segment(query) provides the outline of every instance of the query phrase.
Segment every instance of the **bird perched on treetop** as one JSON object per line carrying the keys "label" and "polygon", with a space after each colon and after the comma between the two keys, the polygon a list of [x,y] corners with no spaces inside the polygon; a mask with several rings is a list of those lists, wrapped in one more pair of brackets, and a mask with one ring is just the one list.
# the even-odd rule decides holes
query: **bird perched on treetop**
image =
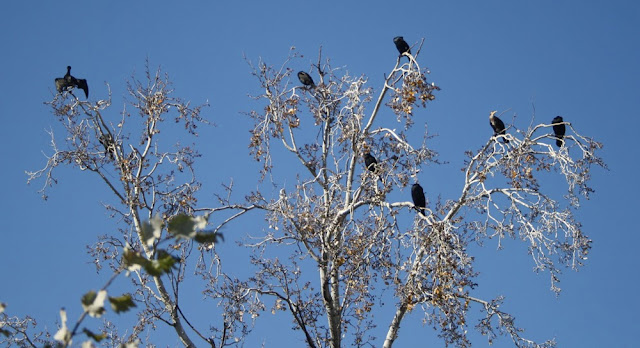
{"label": "bird perched on treetop", "polygon": [[562,147],[564,143],[563,137],[564,137],[566,131],[566,127],[561,116],[556,116],[552,121],[554,133],[555,133],[556,140],[556,144],[558,147]]}
{"label": "bird perched on treetop", "polygon": [[400,54],[401,55],[402,55],[406,52],[409,54],[411,54],[410,48],[406,41],[404,40],[402,36],[398,36],[393,39],[393,41]]}
{"label": "bird perched on treetop", "polygon": [[299,80],[302,84],[306,86],[315,87],[314,81],[313,80],[311,76],[307,73],[303,71],[299,71],[297,75]]}
{"label": "bird perched on treetop", "polygon": [[423,189],[419,184],[416,183],[412,185],[411,192],[412,199],[416,209],[424,216],[425,216],[425,211],[426,201]]}
{"label": "bird perched on treetop", "polygon": [[71,66],[67,66],[67,72],[63,78],[56,78],[55,80],[56,90],[60,93],[65,90],[67,90],[72,87],[76,87],[82,89],[84,92],[87,99],[89,92],[88,85],[86,79],[77,79],[70,74]]}
{"label": "bird perched on treetop", "polygon": [[[491,126],[494,131],[494,136],[503,135],[507,134],[506,133],[505,126],[502,120],[494,115],[498,112],[496,111],[491,111],[489,118],[490,120],[490,124]],[[509,142],[507,139],[503,137],[503,143],[506,143],[505,144]]]}

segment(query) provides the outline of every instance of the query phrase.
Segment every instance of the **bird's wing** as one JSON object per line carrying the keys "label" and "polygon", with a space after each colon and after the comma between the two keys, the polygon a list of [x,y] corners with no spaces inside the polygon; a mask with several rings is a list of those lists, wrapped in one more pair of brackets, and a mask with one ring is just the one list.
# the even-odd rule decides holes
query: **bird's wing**
{"label": "bird's wing", "polygon": [[56,78],[55,80],[55,84],[57,92],[62,92],[65,87],[67,87],[66,83],[64,78]]}
{"label": "bird's wing", "polygon": [[84,92],[86,97],[88,98],[89,90],[88,85],[86,79],[77,79],[77,87],[83,90]]}

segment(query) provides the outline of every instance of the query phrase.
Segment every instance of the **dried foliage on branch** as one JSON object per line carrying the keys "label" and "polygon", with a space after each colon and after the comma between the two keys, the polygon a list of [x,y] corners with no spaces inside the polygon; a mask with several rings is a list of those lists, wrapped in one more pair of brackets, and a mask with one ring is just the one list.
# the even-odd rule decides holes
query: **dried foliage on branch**
{"label": "dried foliage on branch", "polygon": [[[116,199],[104,206],[126,226],[101,238],[89,250],[99,271],[106,263],[113,277],[98,291],[89,291],[82,299],[84,313],[76,323],[67,327],[66,312],[61,311],[61,327],[52,338],[66,347],[82,332],[92,341],[137,346],[146,330],[164,324],[173,329],[183,345],[191,348],[203,342],[212,347],[241,345],[264,310],[287,311],[309,347],[376,346],[391,347],[401,333],[400,327],[408,312],[420,312],[447,345],[470,347],[468,331],[472,326],[491,341],[506,334],[518,347],[554,347],[554,340],[537,343],[524,337],[512,314],[502,311],[503,297],[481,298],[475,294],[477,270],[468,246],[492,238],[513,238],[525,243],[537,271],[548,272],[555,292],[562,267],[579,268],[587,257],[592,244],[573,214],[593,190],[589,185],[591,168],[606,166],[596,153],[603,145],[580,134],[571,122],[564,121],[567,132],[559,149],[550,123],[532,124],[523,130],[510,123],[505,134],[493,136],[487,124],[487,143],[467,152],[460,196],[426,203],[423,215],[405,197],[426,166],[440,164],[428,133],[418,140],[412,136],[417,113],[427,113],[429,104],[436,101],[440,89],[429,77],[429,71],[418,62],[422,43],[401,54],[379,88],[369,87],[367,79],[334,66],[320,54],[308,73],[299,84],[293,66],[299,66],[302,58],[294,49],[284,63],[276,68],[261,61],[251,68],[263,91],[254,97],[258,109],[248,113],[254,122],[249,143],[250,155],[261,164],[258,189],[247,194],[242,204],[231,200],[233,184],[225,186],[214,208],[198,206],[197,194],[201,186],[193,167],[200,155],[193,146],[169,143],[163,135],[175,131],[169,125],[178,125],[186,136],[195,136],[198,125],[209,123],[200,115],[204,105],[194,107],[174,95],[168,76],[146,70],[144,82],[133,79],[128,85],[129,101],[116,120],[111,111],[111,98],[94,102],[76,99],[73,89],[63,91],[48,103],[62,128],[62,139],[50,131],[52,151],[44,168],[28,173],[29,181],[43,180],[42,197],[56,181],[55,170],[62,165],[96,174]],[[252,275],[243,280],[224,268],[214,245],[221,239],[220,230],[252,209],[265,212],[265,230],[253,232],[251,242],[244,242],[251,252]],[[189,269],[194,269],[205,298],[217,306],[213,322],[198,322],[179,306],[180,290]],[[7,316],[0,308],[1,340],[29,347],[53,342],[49,333],[29,334],[36,321]],[[86,316],[102,317],[107,301],[115,313],[137,309],[138,324],[123,336],[113,322],[105,320],[97,333],[81,327]],[[131,292],[116,296],[106,295],[112,280],[123,273],[129,277]],[[566,182],[567,192],[557,193],[544,187],[553,180]],[[393,301],[394,315],[385,318],[378,309]],[[437,185],[421,182],[431,196],[437,195]],[[482,315],[476,323],[468,322],[471,310]],[[376,338],[374,329],[383,327],[385,336]],[[280,189],[276,198],[267,195],[275,186]],[[397,117],[379,117],[383,112]]]}
{"label": "dried foliage on branch", "polygon": [[[437,98],[438,86],[429,80],[429,71],[417,63],[420,48],[414,56],[406,53],[398,58],[377,96],[364,77],[352,76],[321,58],[310,68],[316,87],[300,86],[292,76],[301,56],[293,50],[282,66],[274,67],[260,61],[252,70],[265,91],[254,98],[265,107],[250,114],[255,123],[249,147],[255,159],[262,163],[262,178],[269,176],[275,185],[282,185],[273,155],[282,148],[300,163],[295,186],[283,188],[278,197],[264,204],[270,229],[252,245],[257,255],[253,260],[257,270],[252,290],[275,298],[273,310],[289,310],[293,317],[293,326],[303,332],[308,346],[378,345],[380,338],[372,336],[372,328],[385,324],[388,330],[382,346],[392,347],[406,313],[419,308],[447,345],[469,347],[467,314],[470,309],[485,313],[485,317],[474,326],[492,342],[499,333],[509,336],[517,346],[552,347],[555,341],[536,343],[523,337],[512,316],[500,310],[502,298],[482,299],[474,296],[475,280],[474,260],[467,252],[469,242],[492,238],[518,238],[527,244],[537,270],[550,272],[552,289],[556,292],[560,266],[578,268],[587,257],[591,242],[573,216],[581,198],[593,191],[588,185],[590,169],[595,166],[607,168],[595,152],[603,145],[579,134],[570,123],[564,147],[555,150],[551,124],[539,124],[522,131],[511,124],[508,144],[496,141],[487,125],[488,142],[477,151],[468,151],[462,194],[441,204],[427,204],[425,218],[418,214],[408,229],[404,209],[412,213],[412,202],[388,200],[389,193],[409,187],[427,163],[438,163],[437,154],[429,145],[430,136],[425,135],[420,144],[408,138],[406,131],[412,128],[417,107],[426,107]],[[545,192],[535,177],[544,171],[566,180],[568,187],[565,197]],[[374,315],[383,293],[394,293],[396,313],[384,323],[384,318]],[[397,132],[392,120],[378,118],[385,106],[395,114],[404,129]],[[372,153],[378,161],[373,170],[365,170],[363,155]],[[283,250],[290,255],[286,262],[282,260]]]}

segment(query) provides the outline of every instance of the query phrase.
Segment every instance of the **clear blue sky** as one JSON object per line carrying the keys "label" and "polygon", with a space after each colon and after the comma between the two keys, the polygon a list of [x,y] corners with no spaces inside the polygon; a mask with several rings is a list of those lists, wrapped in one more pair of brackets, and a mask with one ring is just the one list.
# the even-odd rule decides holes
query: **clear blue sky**
{"label": "clear blue sky", "polygon": [[[489,298],[501,293],[508,297],[503,308],[513,314],[529,336],[539,340],[555,337],[561,347],[637,347],[639,266],[637,251],[640,240],[637,216],[639,190],[636,181],[640,148],[636,142],[640,121],[640,5],[633,1],[463,1],[459,2],[429,1],[374,1],[362,6],[352,1],[227,2],[169,2],[165,1],[109,2],[68,1],[64,2],[6,2],[0,14],[1,71],[0,134],[1,181],[5,187],[0,209],[2,223],[0,301],[7,303],[9,315],[32,315],[54,332],[60,306],[68,308],[71,321],[80,314],[79,297],[88,290],[103,285],[105,275],[97,275],[84,246],[96,242],[97,235],[113,233],[117,225],[99,204],[112,199],[96,177],[66,169],[58,171],[58,182],[45,203],[36,192],[41,182],[27,186],[24,171],[38,169],[46,163],[42,153],[50,153],[47,129],[61,130],[43,102],[52,100],[53,78],[62,76],[70,64],[75,76],[88,79],[93,100],[106,98],[105,82],[110,83],[114,97],[113,118],[121,111],[126,79],[134,72],[141,79],[146,57],[171,75],[177,95],[198,103],[208,100],[213,106],[204,112],[219,126],[203,130],[197,143],[204,156],[198,168],[205,185],[199,199],[204,206],[214,205],[213,192],[233,177],[240,196],[256,187],[257,168],[248,155],[250,119],[240,113],[258,107],[246,95],[259,89],[242,54],[255,61],[260,57],[273,64],[281,64],[292,45],[305,55],[306,64],[292,68],[306,71],[321,45],[334,66],[345,66],[353,75],[367,74],[375,90],[398,56],[391,38],[402,34],[410,44],[426,39],[420,62],[432,71],[431,78],[442,88],[434,104],[415,113],[417,122],[428,122],[429,130],[440,135],[430,144],[449,165],[429,166],[421,178],[430,199],[457,197],[464,150],[475,150],[490,136],[487,113],[495,109],[518,115],[517,125],[527,127],[535,105],[537,121],[546,122],[561,114],[581,132],[606,144],[602,154],[611,171],[596,170],[591,173],[596,191],[578,214],[585,232],[595,241],[587,265],[577,273],[567,270],[561,279],[562,295],[557,299],[549,289],[549,274],[533,274],[532,263],[521,243],[509,243],[507,250],[496,251],[496,241],[487,241],[478,254],[479,292]],[[267,311],[246,345],[253,348],[263,342],[268,347],[302,344],[302,334],[290,330],[290,314],[281,312],[273,319]],[[421,317],[415,313],[404,319],[397,347],[443,346],[433,330],[420,324]],[[262,216],[254,213],[241,224],[230,225],[225,231],[226,245],[235,249],[234,240],[262,231]],[[149,334],[162,346],[178,344],[158,332]],[[205,313],[197,314],[202,325],[219,322]],[[472,335],[474,346],[487,346],[485,338]],[[127,290],[125,279],[120,279],[113,289]],[[493,346],[510,347],[506,337]],[[381,317],[378,324],[382,330],[390,318]],[[197,304],[202,295],[194,291],[191,299]]]}

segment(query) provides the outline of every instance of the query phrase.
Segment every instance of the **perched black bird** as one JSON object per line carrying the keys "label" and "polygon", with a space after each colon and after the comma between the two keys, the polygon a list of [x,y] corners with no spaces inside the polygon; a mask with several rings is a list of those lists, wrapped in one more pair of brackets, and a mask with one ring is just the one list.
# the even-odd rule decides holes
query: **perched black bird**
{"label": "perched black bird", "polygon": [[412,185],[411,192],[412,199],[415,206],[418,211],[424,216],[425,216],[425,211],[426,201],[423,189],[418,183]]}
{"label": "perched black bird", "polygon": [[410,54],[411,54],[410,48],[406,41],[404,40],[402,36],[398,36],[393,39],[393,41],[400,54],[401,55],[402,55],[406,52]]}
{"label": "perched black bird", "polygon": [[307,73],[303,71],[299,71],[297,75],[299,80],[302,84],[306,86],[315,87],[314,81],[313,80],[311,76]]}
{"label": "perched black bird", "polygon": [[[507,134],[506,133],[505,126],[502,120],[495,116],[496,112],[497,111],[492,111],[489,117],[491,126],[494,131],[494,136],[503,135]],[[503,143],[506,143],[505,144],[509,142],[506,138],[503,138]]]}
{"label": "perched black bird", "polygon": [[[368,170],[373,173],[376,174],[377,166],[378,163],[375,157],[369,153],[367,153],[362,157],[364,157],[365,165]],[[378,178],[381,183],[383,183],[383,180],[381,175],[380,177],[380,173],[377,173]]]}
{"label": "perched black bird", "polygon": [[556,144],[558,147],[562,147],[564,143],[563,137],[564,137],[566,130],[566,126],[562,123],[564,119],[560,116],[556,116],[552,121],[553,126],[553,130],[555,134],[556,140]]}
{"label": "perched black bird", "polygon": [[87,99],[89,92],[88,85],[86,79],[77,79],[70,74],[71,67],[67,65],[67,72],[63,78],[56,78],[55,80],[56,90],[60,93],[65,90],[67,90],[72,87],[76,87],[82,89],[84,92]]}
{"label": "perched black bird", "polygon": [[368,170],[372,172],[375,172],[377,163],[378,163],[375,157],[370,154],[371,153],[366,153],[364,156],[365,165]]}
{"label": "perched black bird", "polygon": [[107,133],[100,136],[99,139],[100,144],[102,144],[105,150],[105,156],[109,155],[112,160],[114,157],[115,148],[115,144],[111,135]]}

